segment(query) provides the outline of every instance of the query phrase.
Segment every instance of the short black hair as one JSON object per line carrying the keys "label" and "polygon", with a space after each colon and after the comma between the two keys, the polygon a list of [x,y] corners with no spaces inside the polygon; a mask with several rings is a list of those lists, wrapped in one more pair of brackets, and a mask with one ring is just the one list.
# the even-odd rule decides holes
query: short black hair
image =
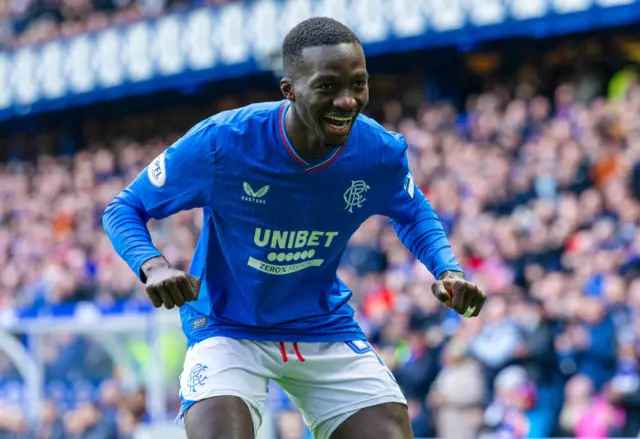
{"label": "short black hair", "polygon": [[328,17],[312,17],[301,22],[288,32],[283,41],[282,48],[282,55],[284,71],[287,76],[291,76],[297,64],[301,58],[303,49],[311,47],[322,46],[335,45],[343,43],[353,43],[362,44],[357,36],[348,27],[336,20]]}

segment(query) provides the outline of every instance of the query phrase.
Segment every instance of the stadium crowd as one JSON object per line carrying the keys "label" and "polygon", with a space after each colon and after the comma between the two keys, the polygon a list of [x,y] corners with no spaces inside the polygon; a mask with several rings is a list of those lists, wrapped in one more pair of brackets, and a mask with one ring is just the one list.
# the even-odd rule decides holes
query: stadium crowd
{"label": "stadium crowd", "polygon": [[[431,274],[405,250],[385,218],[373,217],[359,229],[345,253],[340,275],[353,290],[357,318],[406,393],[416,437],[471,438],[490,433],[496,437],[636,437],[640,431],[640,385],[638,357],[640,329],[640,86],[634,80],[620,99],[582,100],[572,83],[559,84],[551,98],[499,87],[469,98],[461,113],[448,104],[391,100],[372,105],[372,112],[389,128],[406,136],[414,180],[424,191],[441,218],[457,256],[468,276],[490,295],[483,313],[478,319],[461,319],[441,306],[430,294]],[[147,300],[139,281],[115,254],[101,228],[101,213],[108,202],[158,153],[179,135],[168,131],[164,135],[91,139],[90,147],[72,156],[40,155],[36,163],[13,161],[3,165],[0,174],[0,307],[33,307],[77,301]],[[60,414],[56,402],[45,403],[40,424],[29,427],[24,419],[7,408],[0,417],[0,431],[36,438],[126,438],[145,417],[143,392],[123,397],[108,365],[83,369],[82,345],[72,338],[57,342],[64,355],[52,353],[46,367],[47,378],[64,379],[74,375],[69,370],[94,370],[95,379],[106,378],[98,396]],[[150,225],[154,242],[177,267],[187,268],[197,239],[201,216],[193,210]],[[275,391],[269,407],[277,413],[279,439],[301,439],[306,434],[296,411]],[[147,127],[169,126],[147,117],[130,124],[139,131]],[[0,363],[0,378],[11,375],[11,365]]]}
{"label": "stadium crowd", "polygon": [[81,33],[97,31],[111,26],[124,24],[170,12],[182,10],[186,8],[205,5],[218,6],[233,0],[0,0],[0,46],[15,47],[45,42],[59,36],[68,37]]}

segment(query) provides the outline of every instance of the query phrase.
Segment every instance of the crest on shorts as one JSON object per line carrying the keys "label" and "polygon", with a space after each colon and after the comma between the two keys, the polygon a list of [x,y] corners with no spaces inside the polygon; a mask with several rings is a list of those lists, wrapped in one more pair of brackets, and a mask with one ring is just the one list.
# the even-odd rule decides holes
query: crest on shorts
{"label": "crest on shorts", "polygon": [[208,368],[207,366],[202,364],[198,363],[191,370],[187,381],[187,385],[191,393],[196,392],[196,389],[204,385],[208,377],[203,374]]}

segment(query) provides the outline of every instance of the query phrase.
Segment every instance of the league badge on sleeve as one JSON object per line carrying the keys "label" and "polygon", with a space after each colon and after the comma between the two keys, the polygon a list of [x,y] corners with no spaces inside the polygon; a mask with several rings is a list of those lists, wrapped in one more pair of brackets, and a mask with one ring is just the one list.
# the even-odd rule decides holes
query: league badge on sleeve
{"label": "league badge on sleeve", "polygon": [[163,152],[154,159],[148,167],[147,171],[150,182],[155,186],[159,188],[163,187],[166,181],[166,173],[165,156],[165,152]]}
{"label": "league badge on sleeve", "polygon": [[403,186],[410,196],[412,198],[414,197],[415,189],[415,184],[413,179],[411,173],[408,173],[405,179],[404,186]]}

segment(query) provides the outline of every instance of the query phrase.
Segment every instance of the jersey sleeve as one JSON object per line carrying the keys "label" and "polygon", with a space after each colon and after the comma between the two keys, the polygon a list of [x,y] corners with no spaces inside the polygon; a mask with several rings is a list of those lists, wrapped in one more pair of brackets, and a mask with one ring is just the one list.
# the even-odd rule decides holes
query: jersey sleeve
{"label": "jersey sleeve", "polygon": [[160,220],[181,211],[208,206],[213,207],[214,200],[212,199],[215,171],[215,140],[214,136],[215,128],[212,124],[205,125],[201,123],[194,128],[155,158],[137,177],[134,181],[119,194],[114,199],[106,208],[103,215],[103,226],[106,233],[119,256],[123,258],[135,273],[144,281],[140,268],[144,262],[162,254],[153,245],[147,226],[148,221],[152,218]]}
{"label": "jersey sleeve", "polygon": [[447,270],[463,272],[454,255],[440,219],[427,198],[414,181],[409,168],[407,154],[407,145],[402,135],[392,133],[396,143],[391,149],[395,155],[392,162],[390,171],[387,175],[390,192],[390,201],[385,203],[385,215],[389,217],[399,239],[417,259],[421,261],[436,279]]}

